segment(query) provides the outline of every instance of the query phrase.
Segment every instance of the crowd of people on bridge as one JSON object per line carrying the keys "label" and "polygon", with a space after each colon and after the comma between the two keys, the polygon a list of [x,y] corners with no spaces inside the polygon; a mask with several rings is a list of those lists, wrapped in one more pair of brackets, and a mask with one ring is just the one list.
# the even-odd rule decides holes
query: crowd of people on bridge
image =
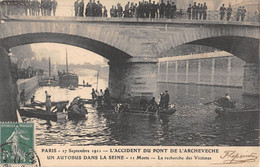
{"label": "crowd of people on bridge", "polygon": [[[206,2],[200,3],[195,2],[189,5],[186,11],[182,9],[178,9],[174,2],[170,3],[168,0],[166,3],[162,0],[161,3],[149,0],[150,1],[140,1],[139,3],[129,2],[124,6],[119,3],[113,6],[109,11],[110,17],[129,18],[165,18],[169,19],[182,18],[186,18],[192,20],[207,20],[208,12],[208,7]],[[100,1],[95,2],[95,0],[91,0],[88,2],[84,12],[84,0],[75,0],[74,6],[75,16],[88,17],[108,17],[108,12],[106,7],[101,4]],[[225,13],[227,13],[227,21],[231,21],[232,10],[231,5],[226,9],[223,4],[220,9],[220,20],[224,20]],[[245,16],[246,12],[245,8],[240,6],[238,10],[235,15],[238,22],[239,20],[244,21]]]}
{"label": "crowd of people on bridge", "polygon": [[[170,3],[171,2],[162,0],[161,3],[154,1],[150,0],[148,1],[139,1],[139,3],[129,2],[124,6],[119,3],[113,6],[109,11],[110,17],[129,18],[165,18],[169,19],[182,18],[186,18],[192,20],[208,20],[208,10],[207,3],[200,3],[194,2],[194,4],[190,4],[186,9],[179,9],[174,2]],[[16,15],[47,16],[55,16],[58,5],[57,0],[4,0],[0,3],[1,9],[1,13],[5,15]],[[108,17],[108,11],[106,7],[102,5],[101,1],[89,0],[85,7],[84,0],[76,0],[74,3],[74,8],[75,16],[86,17]],[[246,14],[246,10],[244,6],[239,7],[235,13],[230,5],[226,8],[224,3],[219,10],[220,20],[225,20],[229,21],[233,20],[240,21],[244,21]],[[215,14],[217,17],[218,13]]]}
{"label": "crowd of people on bridge", "polygon": [[53,15],[54,16],[56,15],[56,11],[58,4],[56,0],[5,0],[1,2],[0,3],[2,14],[7,15],[20,15],[41,16],[49,16]]}
{"label": "crowd of people on bridge", "polygon": [[[229,21],[231,20],[232,12],[232,8],[230,4],[226,9],[225,4],[223,4],[220,8],[220,20],[224,20],[226,14],[226,20]],[[239,8],[237,10],[236,14],[235,18],[236,16],[236,21],[244,21],[244,19],[246,15],[246,8],[245,10],[244,6],[239,6]]]}

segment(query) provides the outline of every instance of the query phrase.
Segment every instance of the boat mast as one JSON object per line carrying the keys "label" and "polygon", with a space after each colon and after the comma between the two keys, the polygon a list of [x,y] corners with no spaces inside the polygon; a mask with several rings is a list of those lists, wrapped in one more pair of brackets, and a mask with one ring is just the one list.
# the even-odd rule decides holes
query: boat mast
{"label": "boat mast", "polygon": [[49,77],[51,77],[51,61],[49,56]]}
{"label": "boat mast", "polygon": [[67,47],[66,49],[66,71],[68,74],[68,60],[67,51]]}

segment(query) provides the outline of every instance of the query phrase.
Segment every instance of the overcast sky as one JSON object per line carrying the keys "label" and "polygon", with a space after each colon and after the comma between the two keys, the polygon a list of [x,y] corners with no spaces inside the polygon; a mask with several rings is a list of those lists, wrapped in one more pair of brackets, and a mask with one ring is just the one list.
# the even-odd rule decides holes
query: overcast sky
{"label": "overcast sky", "polygon": [[35,59],[40,60],[44,58],[48,59],[50,56],[52,63],[61,64],[65,64],[66,62],[66,48],[67,50],[69,64],[77,64],[81,65],[86,63],[95,64],[107,65],[107,64],[103,57],[99,55],[89,51],[81,48],[68,45],[52,43],[41,43],[37,44],[32,44],[32,49],[35,54],[36,54]]}

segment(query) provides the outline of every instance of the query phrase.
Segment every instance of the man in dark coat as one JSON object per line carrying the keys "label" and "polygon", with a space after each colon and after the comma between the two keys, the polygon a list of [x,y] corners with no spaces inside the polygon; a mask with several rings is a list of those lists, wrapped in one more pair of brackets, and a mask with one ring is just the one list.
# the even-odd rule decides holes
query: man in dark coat
{"label": "man in dark coat", "polygon": [[164,97],[164,101],[165,105],[164,103],[164,108],[168,109],[168,107],[170,99],[169,95],[167,90],[166,89]]}
{"label": "man in dark coat", "polygon": [[165,8],[165,2],[164,4],[163,0],[162,1],[162,2],[159,7],[159,12],[160,18],[164,18]]}
{"label": "man in dark coat", "polygon": [[79,16],[83,17],[84,9],[84,0],[82,0],[79,4]]}
{"label": "man in dark coat", "polygon": [[223,20],[225,15],[226,7],[225,9],[224,3],[220,8],[220,20]]}

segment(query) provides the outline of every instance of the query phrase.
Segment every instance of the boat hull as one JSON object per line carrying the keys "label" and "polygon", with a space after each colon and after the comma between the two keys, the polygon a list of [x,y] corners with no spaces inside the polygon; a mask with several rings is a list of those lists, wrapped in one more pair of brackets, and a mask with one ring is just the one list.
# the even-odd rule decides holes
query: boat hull
{"label": "boat hull", "polygon": [[87,115],[77,114],[69,112],[67,113],[49,113],[42,109],[29,108],[26,107],[18,109],[20,116],[23,116],[31,118],[37,118],[45,120],[57,121],[62,119],[77,120],[86,119],[87,117]]}
{"label": "boat hull", "polygon": [[97,111],[100,112],[121,113],[132,113],[139,114],[154,115],[172,115],[177,111],[176,108],[166,109],[158,109],[157,111],[153,112],[151,112],[139,109],[134,109],[127,111],[116,112],[116,111],[111,109],[109,110],[104,109],[100,108],[97,108]]}
{"label": "boat hull", "polygon": [[48,120],[57,121],[57,114],[55,113],[48,113],[44,110],[40,109],[26,108],[22,108],[18,109],[18,110],[21,116],[23,116],[31,118],[37,118],[45,120]]}
{"label": "boat hull", "polygon": [[260,109],[226,109],[228,108],[224,109],[220,107],[219,107],[215,109],[216,114],[218,114],[220,116],[241,116],[245,115],[254,114],[259,115],[260,111]]}
{"label": "boat hull", "polygon": [[85,114],[78,114],[70,112],[68,112],[68,119],[71,120],[82,120],[87,119],[87,115]]}
{"label": "boat hull", "polygon": [[78,87],[78,76],[76,74],[66,73],[67,74],[62,74],[59,78],[59,86],[62,88],[68,88],[70,85],[74,87],[74,88]]}

